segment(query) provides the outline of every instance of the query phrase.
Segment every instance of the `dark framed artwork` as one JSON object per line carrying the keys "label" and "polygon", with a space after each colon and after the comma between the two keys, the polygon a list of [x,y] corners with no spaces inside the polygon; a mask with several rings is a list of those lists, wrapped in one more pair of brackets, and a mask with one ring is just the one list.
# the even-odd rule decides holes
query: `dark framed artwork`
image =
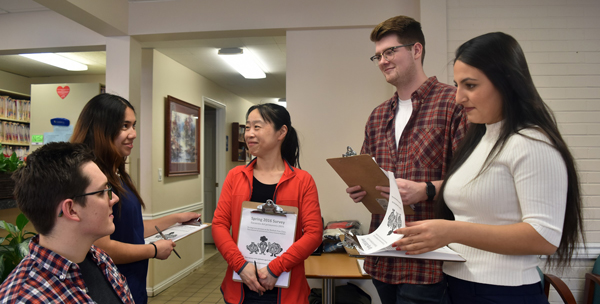
{"label": "dark framed artwork", "polygon": [[200,173],[200,107],[191,104],[171,96],[167,96],[165,110],[165,176],[196,175]]}

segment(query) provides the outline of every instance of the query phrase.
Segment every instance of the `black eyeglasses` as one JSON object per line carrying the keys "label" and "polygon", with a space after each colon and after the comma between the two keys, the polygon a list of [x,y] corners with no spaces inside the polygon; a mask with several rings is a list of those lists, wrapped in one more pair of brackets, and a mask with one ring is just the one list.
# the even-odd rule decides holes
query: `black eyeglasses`
{"label": "black eyeglasses", "polygon": [[[112,200],[113,189],[111,184],[109,183],[107,183],[107,189],[105,189],[88,193],[83,194],[74,196],[70,198],[72,199],[85,196],[97,194],[103,192],[107,192],[108,194],[109,201]],[[63,215],[63,211],[61,210],[58,216],[58,217],[62,217]]]}
{"label": "black eyeglasses", "polygon": [[108,194],[109,200],[112,200],[112,196],[113,190],[112,185],[109,184],[111,183],[107,183],[107,189],[105,189],[93,192],[83,194],[74,196],[73,195],[72,199],[79,197],[85,196],[92,195],[103,192],[107,192]]}
{"label": "black eyeglasses", "polygon": [[412,46],[416,43],[410,43],[412,44],[408,44],[391,47],[385,50],[380,54],[377,54],[371,57],[370,58],[370,59],[373,63],[378,64],[381,60],[382,57],[389,61],[393,59],[395,54],[396,49],[400,49],[399,48]]}

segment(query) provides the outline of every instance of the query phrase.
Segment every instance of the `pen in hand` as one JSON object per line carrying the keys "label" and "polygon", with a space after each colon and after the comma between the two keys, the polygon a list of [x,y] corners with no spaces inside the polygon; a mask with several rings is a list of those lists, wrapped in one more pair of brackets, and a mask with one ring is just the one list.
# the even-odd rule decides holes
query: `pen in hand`
{"label": "pen in hand", "polygon": [[[258,273],[258,269],[257,266],[256,261],[254,261],[255,271],[255,273],[257,280],[262,287],[262,283],[261,285],[260,280]],[[259,295],[262,296],[262,295],[259,291]]]}
{"label": "pen in hand", "polygon": [[[164,240],[168,240],[162,232],[156,225],[155,228]],[[181,259],[180,255],[179,255],[175,249],[173,249],[173,251],[177,256],[177,257]]]}

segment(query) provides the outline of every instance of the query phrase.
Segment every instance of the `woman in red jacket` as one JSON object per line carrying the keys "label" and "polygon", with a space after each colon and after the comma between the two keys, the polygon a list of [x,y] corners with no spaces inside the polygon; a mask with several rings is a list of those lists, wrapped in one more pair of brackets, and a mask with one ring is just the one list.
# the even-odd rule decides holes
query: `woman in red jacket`
{"label": "woman in red jacket", "polygon": [[[322,238],[322,222],[316,186],[312,176],[299,168],[299,145],[295,129],[291,125],[290,115],[284,107],[271,103],[252,106],[247,112],[246,119],[245,139],[249,152],[255,157],[248,165],[235,167],[227,175],[213,219],[212,234],[218,249],[228,263],[228,268],[221,289],[226,303],[308,303],[309,288],[304,269],[304,260],[320,245]],[[259,269],[257,278],[254,264],[247,262],[237,246],[242,201],[265,202],[270,198],[278,205],[298,207],[298,217],[294,244],[263,268]],[[290,285],[287,289],[274,287],[280,273],[291,271]],[[243,283],[233,281],[233,271],[237,272],[242,279]]]}

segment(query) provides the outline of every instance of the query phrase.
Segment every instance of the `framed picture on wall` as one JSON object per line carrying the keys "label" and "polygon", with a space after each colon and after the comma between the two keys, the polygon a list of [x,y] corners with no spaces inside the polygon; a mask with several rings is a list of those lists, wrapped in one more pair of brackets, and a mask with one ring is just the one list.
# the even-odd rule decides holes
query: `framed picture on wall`
{"label": "framed picture on wall", "polygon": [[191,104],[171,96],[167,96],[165,110],[165,176],[197,175],[200,171],[200,107]]}

